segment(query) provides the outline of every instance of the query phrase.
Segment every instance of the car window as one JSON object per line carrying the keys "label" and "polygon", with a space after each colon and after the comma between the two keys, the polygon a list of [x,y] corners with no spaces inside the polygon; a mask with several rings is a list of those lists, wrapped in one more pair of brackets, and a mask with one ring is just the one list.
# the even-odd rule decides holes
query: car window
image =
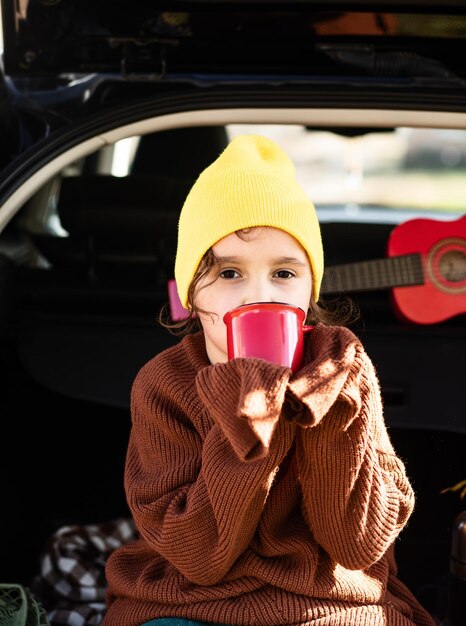
{"label": "car window", "polygon": [[446,219],[465,212],[466,182],[466,131],[446,129],[412,128],[405,127],[386,130],[361,130],[333,132],[317,129],[309,130],[302,126],[255,126],[233,125],[228,127],[228,133],[232,137],[243,132],[256,132],[267,135],[281,143],[294,161],[299,179],[320,212],[322,219],[341,219],[352,221],[363,218],[368,221],[402,222],[409,217],[409,213],[442,216]]}
{"label": "car window", "polygon": [[[230,124],[226,128],[229,139],[241,133],[256,133],[265,135],[279,142],[290,156],[295,164],[298,178],[315,204],[321,221],[360,221],[372,223],[400,223],[414,217],[424,216],[439,219],[454,219],[465,212],[466,182],[466,131],[453,129],[399,127],[391,129],[343,129],[337,130],[310,129],[300,125],[267,124],[263,125],[243,124]],[[130,173],[139,138],[133,137],[118,142],[107,150],[105,157],[100,159],[99,172],[123,177]]]}

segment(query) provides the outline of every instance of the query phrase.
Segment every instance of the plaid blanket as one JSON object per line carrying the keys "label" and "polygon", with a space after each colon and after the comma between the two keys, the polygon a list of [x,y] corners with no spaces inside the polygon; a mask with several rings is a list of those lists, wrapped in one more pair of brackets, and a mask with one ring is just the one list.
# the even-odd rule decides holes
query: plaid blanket
{"label": "plaid blanket", "polygon": [[33,586],[34,593],[40,598],[52,626],[64,625],[75,626],[98,626],[102,622],[106,608],[105,601],[106,586],[105,565],[107,558],[115,549],[138,537],[133,520],[126,518],[119,518],[112,521],[99,524],[64,526],[57,530],[48,541],[41,559],[40,575],[35,580]]}

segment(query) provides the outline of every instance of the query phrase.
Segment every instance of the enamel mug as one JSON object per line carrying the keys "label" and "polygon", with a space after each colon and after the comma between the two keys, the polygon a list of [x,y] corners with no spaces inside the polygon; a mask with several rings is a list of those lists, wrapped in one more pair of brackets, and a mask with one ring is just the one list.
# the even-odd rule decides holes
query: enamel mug
{"label": "enamel mug", "polygon": [[313,326],[304,325],[305,311],[299,307],[285,303],[269,302],[257,302],[239,306],[227,312],[223,318],[227,328],[227,351],[229,360],[240,357],[247,358],[259,358],[289,367],[295,372],[301,367],[304,350],[304,335],[312,330]]}

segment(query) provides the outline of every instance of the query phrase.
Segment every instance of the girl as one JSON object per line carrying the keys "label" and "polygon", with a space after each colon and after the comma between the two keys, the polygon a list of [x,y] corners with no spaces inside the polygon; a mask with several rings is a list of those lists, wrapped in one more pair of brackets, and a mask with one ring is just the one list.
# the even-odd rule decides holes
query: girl
{"label": "girl", "polygon": [[[116,550],[107,562],[108,606],[104,626],[160,626],[171,624],[228,624],[242,626],[300,625],[305,626],[432,626],[434,622],[397,577],[392,546],[413,510],[414,497],[402,463],[394,451],[384,424],[378,380],[372,364],[355,334],[340,325],[331,325],[317,304],[323,272],[323,249],[315,209],[296,179],[293,164],[276,143],[259,135],[242,135],[233,140],[215,162],[202,173],[188,194],[180,216],[175,274],[180,300],[203,327],[149,361],[138,373],[132,389],[132,427],[126,460],[125,490],[141,539]],[[259,359],[227,359],[225,312],[240,305],[259,301],[283,301],[311,311],[309,321],[317,325],[307,337],[303,367],[295,374],[285,367]]]}

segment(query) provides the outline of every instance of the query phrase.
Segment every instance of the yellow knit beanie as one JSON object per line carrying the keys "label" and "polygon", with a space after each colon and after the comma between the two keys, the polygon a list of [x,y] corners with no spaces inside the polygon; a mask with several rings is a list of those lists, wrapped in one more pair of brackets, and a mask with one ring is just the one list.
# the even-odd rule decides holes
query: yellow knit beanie
{"label": "yellow knit beanie", "polygon": [[216,160],[201,173],[191,189],[184,203],[179,219],[177,252],[175,266],[175,278],[181,303],[187,308],[188,290],[203,256],[209,248],[222,238],[240,229],[258,226],[268,226],[282,229],[294,237],[303,247],[309,256],[313,277],[313,298],[318,301],[323,272],[323,252],[320,228],[314,206],[296,179],[295,169],[291,160],[275,142],[265,137],[253,134],[236,136]]}

